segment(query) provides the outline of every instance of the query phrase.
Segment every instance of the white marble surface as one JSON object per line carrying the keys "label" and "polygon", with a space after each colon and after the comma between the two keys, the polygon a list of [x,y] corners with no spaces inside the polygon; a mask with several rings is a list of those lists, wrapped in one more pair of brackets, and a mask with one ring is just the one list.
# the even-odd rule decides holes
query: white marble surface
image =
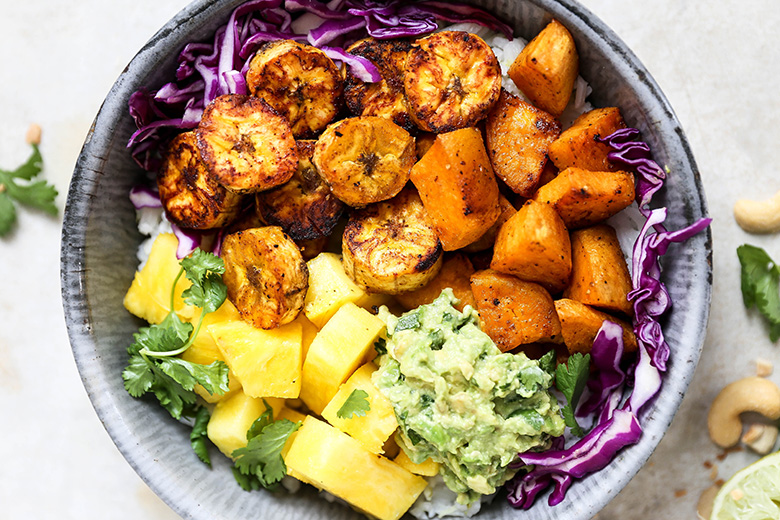
{"label": "white marble surface", "polygon": [[[780,138],[777,89],[780,82],[780,9],[774,0],[716,1],[670,0],[588,0],[583,3],[617,32],[641,59],[671,101],[690,140],[703,177],[713,221],[715,274],[711,319],[701,363],[678,416],[650,462],[599,518],[608,519],[647,517],[659,519],[695,518],[695,504],[701,491],[711,484],[706,461],[718,464],[718,478],[725,478],[756,456],[741,452],[717,461],[718,450],[707,439],[705,418],[709,403],[724,383],[754,373],[753,359],[760,356],[780,363],[780,346],[769,343],[762,321],[742,306],[735,248],[746,241],[765,247],[774,258],[780,259],[780,241],[777,236],[757,237],[745,234],[734,223],[730,209],[737,197],[765,198],[780,189],[780,177],[774,158]],[[71,356],[62,315],[59,284],[60,220],[22,209],[17,233],[0,241],[0,417],[0,520],[31,518],[129,518],[170,519],[177,518],[140,480],[114,447],[89,404]],[[0,0],[0,62],[3,72],[0,93],[0,167],[13,168],[27,157],[24,135],[29,122],[42,125],[45,176],[59,188],[58,206],[62,208],[71,172],[83,140],[106,92],[133,54],[184,2],[151,0],[58,2],[50,0],[20,3]]]}

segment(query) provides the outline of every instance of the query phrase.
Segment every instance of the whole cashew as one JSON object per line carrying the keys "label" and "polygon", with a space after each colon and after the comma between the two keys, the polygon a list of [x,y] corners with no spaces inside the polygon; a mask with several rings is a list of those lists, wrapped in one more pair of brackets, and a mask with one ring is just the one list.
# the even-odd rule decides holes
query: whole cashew
{"label": "whole cashew", "polygon": [[738,200],[734,206],[734,217],[741,228],[750,233],[772,233],[780,230],[780,190],[772,198],[762,201],[754,201],[742,199]]}
{"label": "whole cashew", "polygon": [[780,388],[772,382],[766,379],[758,377],[748,377],[732,383],[723,388],[711,405],[708,417],[708,428],[710,437],[714,443],[724,448],[734,446],[740,439],[742,432],[742,426],[740,414],[744,412],[756,412],[772,420],[780,419]]}

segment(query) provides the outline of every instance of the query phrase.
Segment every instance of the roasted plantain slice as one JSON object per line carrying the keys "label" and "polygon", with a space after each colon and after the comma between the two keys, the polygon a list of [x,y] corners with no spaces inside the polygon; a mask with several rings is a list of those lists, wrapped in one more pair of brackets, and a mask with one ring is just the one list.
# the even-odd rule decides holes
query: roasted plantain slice
{"label": "roasted plantain slice", "polygon": [[251,60],[246,75],[247,86],[250,93],[265,100],[280,114],[288,119],[295,137],[309,137],[323,130],[335,117],[341,108],[343,87],[341,75],[338,68],[326,54],[313,46],[302,44],[292,40],[277,40],[264,45]]}
{"label": "roasted plantain slice", "polygon": [[166,150],[161,167],[157,175],[157,182],[160,198],[169,221],[181,227],[196,229],[212,229],[226,225],[236,218],[241,208],[242,196],[228,190],[214,180],[208,173],[198,151],[194,132],[189,131],[181,134],[174,138]]}
{"label": "roasted plantain slice", "polygon": [[320,175],[328,185],[335,196],[350,206],[359,207],[391,198],[400,192],[409,179],[411,169],[416,159],[414,138],[405,130],[388,119],[376,116],[362,116],[342,120],[329,126],[316,142],[313,161]]}
{"label": "roasted plantain slice", "polygon": [[196,132],[198,148],[211,176],[228,189],[240,193],[251,193],[265,190],[283,184],[291,178],[298,165],[296,145],[289,124],[286,119],[275,112],[268,103],[256,97],[228,94],[216,98],[205,110]]}
{"label": "roasted plantain slice", "polygon": [[268,224],[279,226],[295,240],[311,240],[330,235],[342,214],[345,205],[331,193],[330,189],[320,177],[311,161],[315,145],[314,140],[298,140],[297,144],[299,160],[297,171],[289,181],[284,185],[256,194],[256,208],[261,219]]}
{"label": "roasted plantain slice", "polygon": [[412,118],[421,129],[432,132],[441,133],[472,126],[484,119],[499,97],[502,77],[500,66],[491,48],[479,36],[459,31],[443,31],[418,40],[409,52],[405,67],[404,86]]}
{"label": "roasted plantain slice", "polygon": [[347,49],[348,53],[366,58],[378,68],[382,80],[375,83],[366,83],[357,78],[348,70],[345,79],[344,96],[348,107],[353,114],[365,116],[379,116],[388,118],[403,128],[410,130],[415,127],[410,115],[404,91],[404,70],[407,55],[412,46],[411,41],[398,39],[388,40],[377,40],[373,38],[366,38],[355,43]]}
{"label": "roasted plantain slice", "polygon": [[419,196],[414,188],[408,187],[392,199],[372,205],[352,213],[345,229],[342,242],[343,265],[346,273],[358,284],[373,292],[396,294],[417,289],[425,285],[436,276],[442,265],[442,246],[428,218]]}
{"label": "roasted plantain slice", "polygon": [[244,230],[226,236],[223,242],[221,255],[225,264],[223,279],[227,287],[228,297],[238,310],[243,320],[258,328],[269,329],[291,322],[296,318],[302,309],[306,292],[308,288],[308,270],[298,247],[279,227],[270,226]]}

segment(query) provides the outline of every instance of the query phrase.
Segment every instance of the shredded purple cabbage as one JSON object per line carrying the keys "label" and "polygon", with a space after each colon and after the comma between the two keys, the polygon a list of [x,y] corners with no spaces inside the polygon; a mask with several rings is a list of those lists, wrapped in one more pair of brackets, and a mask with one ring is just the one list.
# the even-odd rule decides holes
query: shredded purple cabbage
{"label": "shredded purple cabbage", "polygon": [[135,209],[150,208],[162,208],[162,204],[158,192],[145,185],[137,185],[131,189],[129,196],[131,202]]}
{"label": "shredded purple cabbage", "polygon": [[511,39],[511,28],[487,12],[476,7],[446,2],[424,1],[411,4],[397,0],[379,2],[372,0],[332,0],[327,3],[311,0],[251,0],[240,5],[232,12],[226,25],[218,28],[211,43],[189,43],[179,54],[175,80],[152,92],[140,90],[130,96],[129,109],[138,129],[130,138],[128,145],[136,162],[147,171],[155,171],[160,167],[159,148],[176,133],[196,127],[205,108],[217,97],[224,94],[247,94],[245,74],[250,58],[264,42],[285,39],[291,39],[322,47],[331,58],[342,61],[355,76],[366,82],[375,82],[381,80],[378,70],[371,61],[345,53],[343,49],[351,42],[367,36],[383,39],[426,35],[438,28],[437,20],[452,22],[473,22],[501,32]]}
{"label": "shredded purple cabbage", "polygon": [[647,144],[639,140],[639,130],[627,127],[601,140],[612,148],[608,158],[615,164],[637,172],[637,201],[641,212],[647,219],[634,246],[632,257],[632,290],[628,296],[635,310],[634,329],[638,344],[638,358],[629,370],[633,380],[633,387],[624,403],[624,388],[631,382],[620,366],[623,350],[622,327],[606,320],[595,338],[591,353],[597,372],[588,384],[589,395],[578,410],[578,414],[595,416],[595,426],[588,434],[568,449],[547,451],[539,453],[521,453],[514,467],[532,466],[529,472],[519,472],[507,485],[509,503],[516,508],[529,509],[538,495],[552,484],[553,488],[547,503],[552,506],[561,502],[574,478],[581,478],[603,468],[611,462],[619,450],[638,441],[642,432],[639,417],[640,412],[659,392],[670,354],[670,347],[665,341],[659,319],[670,309],[672,302],[661,278],[660,260],[672,243],[684,242],[708,227],[712,219],[704,218],[678,231],[667,231],[663,225],[667,216],[667,208],[652,209],[648,207],[654,194],[663,186],[666,173],[652,158]]}

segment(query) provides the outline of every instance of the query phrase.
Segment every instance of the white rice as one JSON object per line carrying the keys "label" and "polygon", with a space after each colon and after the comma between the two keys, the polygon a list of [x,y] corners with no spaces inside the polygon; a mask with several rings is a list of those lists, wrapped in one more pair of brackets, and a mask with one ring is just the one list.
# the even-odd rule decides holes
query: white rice
{"label": "white rice", "polygon": [[139,246],[136,255],[139,261],[138,271],[143,268],[150,254],[153,242],[160,233],[173,233],[170,222],[166,218],[162,208],[142,208],[136,210],[136,215],[138,231],[143,235],[148,237]]}
{"label": "white rice", "polygon": [[490,503],[495,495],[483,495],[481,499],[468,506],[456,503],[457,494],[449,489],[441,476],[437,475],[429,479],[428,486],[409,510],[410,514],[419,519],[426,520],[448,517],[472,517],[480,511],[483,503]]}

